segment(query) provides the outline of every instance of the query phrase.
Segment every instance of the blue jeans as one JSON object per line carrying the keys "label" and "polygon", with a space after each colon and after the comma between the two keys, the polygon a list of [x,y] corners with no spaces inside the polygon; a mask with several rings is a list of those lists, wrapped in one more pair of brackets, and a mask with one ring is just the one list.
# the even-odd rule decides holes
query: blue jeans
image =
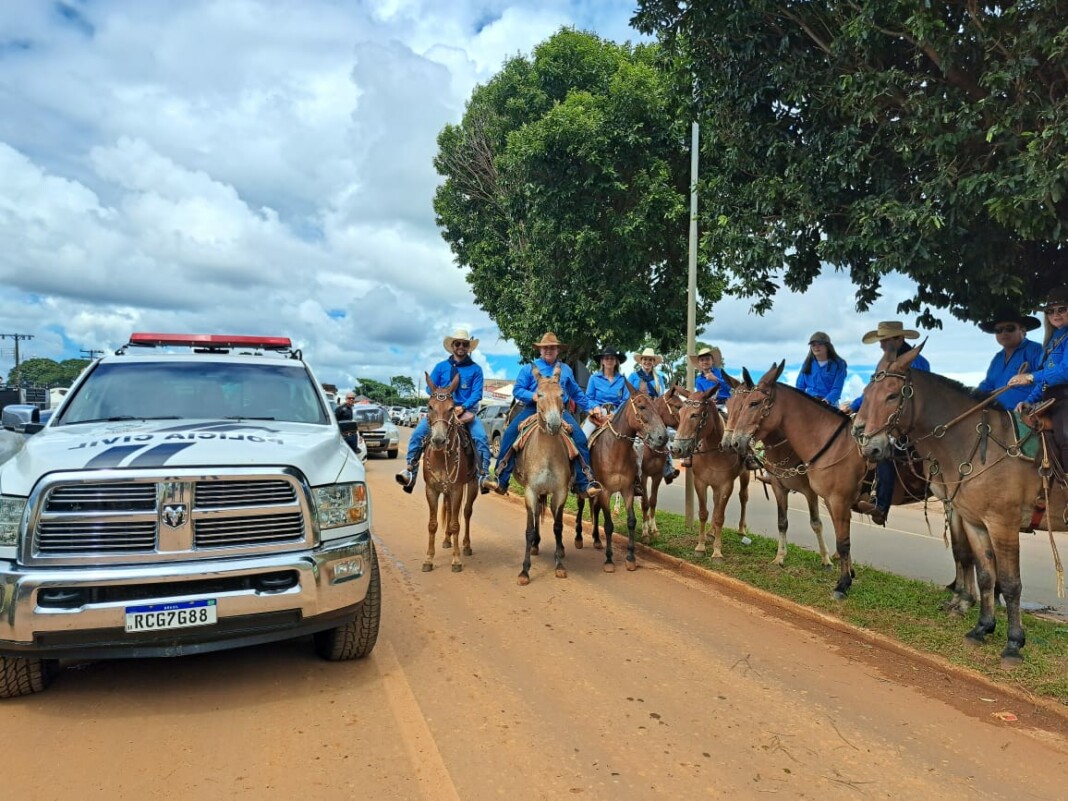
{"label": "blue jeans", "polygon": [[876,469],[876,506],[887,513],[890,508],[897,479],[894,461],[886,460],[877,462]]}
{"label": "blue jeans", "polygon": [[[488,473],[490,458],[490,451],[487,436],[481,420],[477,417],[466,424],[473,440],[480,467],[480,473],[484,475]],[[426,418],[422,418],[410,437],[406,458],[408,466],[413,466],[417,469],[420,458],[425,447],[425,440],[429,433],[429,425]]]}
{"label": "blue jeans", "polygon": [[[520,423],[536,413],[536,407],[532,405],[523,407],[510,424],[503,435],[495,470],[500,486],[507,487],[515,465],[515,454],[511,451],[518,436]],[[572,415],[564,410],[562,419],[573,427],[572,436],[579,450],[581,463],[574,471],[576,491],[584,492],[590,483],[586,473],[590,460],[587,437]]]}

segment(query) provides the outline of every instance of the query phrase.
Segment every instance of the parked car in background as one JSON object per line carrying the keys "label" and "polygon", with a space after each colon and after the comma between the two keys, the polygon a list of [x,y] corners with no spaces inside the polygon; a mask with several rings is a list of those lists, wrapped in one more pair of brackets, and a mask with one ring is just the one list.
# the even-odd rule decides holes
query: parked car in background
{"label": "parked car in background", "polygon": [[402,425],[406,412],[405,408],[400,406],[390,406],[387,410],[390,421],[396,425]]}
{"label": "parked car in background", "polygon": [[492,403],[485,406],[477,413],[484,426],[491,453],[495,458],[499,455],[501,439],[508,423],[507,419],[510,403]]}
{"label": "parked car in background", "polygon": [[385,453],[388,458],[392,459],[396,458],[399,452],[399,431],[395,424],[390,421],[387,410],[382,407],[372,404],[357,404],[352,409],[353,418],[366,446],[368,455],[372,453]]}

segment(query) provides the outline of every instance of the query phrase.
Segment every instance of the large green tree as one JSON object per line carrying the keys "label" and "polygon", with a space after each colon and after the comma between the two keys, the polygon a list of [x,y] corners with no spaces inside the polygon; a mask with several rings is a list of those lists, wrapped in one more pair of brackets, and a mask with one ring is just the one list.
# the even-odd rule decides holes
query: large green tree
{"label": "large green tree", "polygon": [[[626,348],[650,340],[663,349],[679,346],[685,332],[689,177],[688,124],[681,119],[655,45],[618,45],[572,29],[563,29],[534,49],[533,56],[511,58],[491,81],[475,89],[460,124],[447,126],[439,136],[435,166],[444,179],[433,201],[438,222],[461,268],[466,266],[476,302],[489,313],[505,336],[525,347],[550,329],[571,346],[573,356],[580,359],[605,340]],[[707,322],[711,305],[720,295],[719,283],[708,274],[702,276],[698,321]]]}
{"label": "large green tree", "polygon": [[916,294],[899,309],[931,325],[934,308],[946,308],[962,319],[978,320],[1008,300],[1030,308],[1068,275],[1068,196],[1068,4],[1051,0],[919,3],[914,0],[701,0],[641,0],[634,21],[641,31],[658,35],[702,122],[706,243],[717,263],[734,271],[740,293],[756,297],[758,308],[768,308],[781,281],[796,291],[807,287],[826,265],[849,272],[861,311],[878,295],[882,278],[893,271],[915,280]]}
{"label": "large green tree", "polygon": [[60,362],[47,358],[32,358],[21,362],[18,368],[13,368],[9,375],[8,382],[13,385],[19,385],[24,382],[32,385],[53,387],[58,386],[69,387],[85,368],[91,363],[86,359],[68,359]]}

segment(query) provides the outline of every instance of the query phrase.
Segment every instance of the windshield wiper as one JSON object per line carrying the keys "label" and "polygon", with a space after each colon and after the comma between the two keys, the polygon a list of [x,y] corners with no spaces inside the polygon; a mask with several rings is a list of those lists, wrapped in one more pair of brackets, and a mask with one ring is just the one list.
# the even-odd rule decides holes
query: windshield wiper
{"label": "windshield wiper", "polygon": [[243,421],[241,420],[262,421],[274,421],[277,419],[272,416],[228,416],[221,419]]}
{"label": "windshield wiper", "polygon": [[64,424],[68,425],[107,422],[130,421],[177,420],[182,418],[175,415],[161,416],[148,416],[120,415],[103,418],[89,419],[83,420],[65,421]]}

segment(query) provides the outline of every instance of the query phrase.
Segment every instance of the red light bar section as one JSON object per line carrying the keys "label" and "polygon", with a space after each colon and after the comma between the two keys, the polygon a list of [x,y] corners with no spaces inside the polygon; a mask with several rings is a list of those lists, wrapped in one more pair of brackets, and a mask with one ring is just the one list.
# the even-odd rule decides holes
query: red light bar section
{"label": "red light bar section", "polygon": [[292,345],[290,338],[282,337],[191,334],[157,333],[136,332],[131,335],[129,344],[145,346],[178,346],[220,348],[248,347],[272,350],[291,349]]}

